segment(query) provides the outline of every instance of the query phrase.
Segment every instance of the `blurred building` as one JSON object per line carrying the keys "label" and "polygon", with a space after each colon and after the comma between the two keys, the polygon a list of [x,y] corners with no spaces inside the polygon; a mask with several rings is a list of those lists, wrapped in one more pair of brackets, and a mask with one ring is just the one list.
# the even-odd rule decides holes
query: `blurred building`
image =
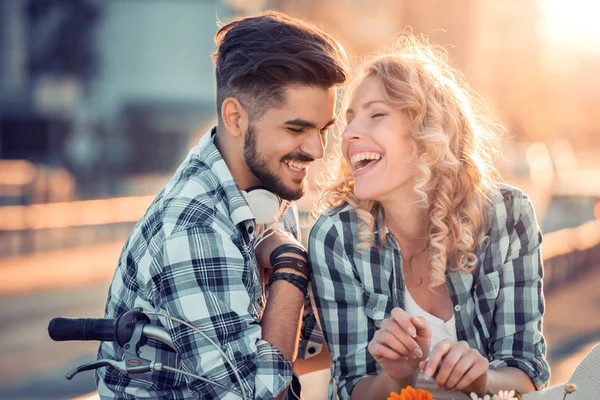
{"label": "blurred building", "polygon": [[189,135],[196,127],[210,124],[214,118],[214,71],[210,55],[214,49],[213,39],[218,19],[228,19],[236,10],[235,5],[216,0],[194,1],[144,1],[130,0],[108,1],[87,0],[27,1],[0,0],[0,159],[25,159],[35,163],[68,169],[75,177],[83,197],[123,194],[124,185],[113,184],[116,178],[141,174],[170,172],[189,148]]}
{"label": "blurred building", "polygon": [[[509,173],[528,175],[525,153],[532,142],[568,140],[579,163],[595,164],[594,147],[600,146],[600,115],[594,111],[600,103],[600,80],[594,74],[600,65],[600,57],[591,42],[571,43],[569,31],[581,20],[571,17],[571,26],[551,28],[556,22],[548,22],[548,10],[554,10],[554,19],[587,11],[579,2],[556,7],[562,0],[508,0],[500,2],[481,0],[379,0],[375,1],[345,0],[152,0],[0,0],[0,159],[27,160],[42,173],[30,175],[28,163],[12,163],[26,168],[17,175],[44,182],[20,182],[24,191],[4,190],[0,178],[0,204],[61,201],[76,197],[87,198],[155,194],[193,144],[215,118],[213,65],[210,56],[214,49],[213,37],[219,20],[227,21],[231,16],[251,14],[264,9],[277,9],[321,26],[340,41],[355,58],[379,52],[405,29],[428,36],[431,41],[448,49],[451,63],[464,73],[468,82],[479,92],[508,131],[507,149]],[[320,170],[313,167],[309,181],[314,182]],[[303,207],[309,209],[313,201],[307,198]],[[8,173],[0,162],[0,175]],[[10,193],[13,198],[7,201],[2,193]],[[589,25],[593,20],[589,17],[581,22]]]}

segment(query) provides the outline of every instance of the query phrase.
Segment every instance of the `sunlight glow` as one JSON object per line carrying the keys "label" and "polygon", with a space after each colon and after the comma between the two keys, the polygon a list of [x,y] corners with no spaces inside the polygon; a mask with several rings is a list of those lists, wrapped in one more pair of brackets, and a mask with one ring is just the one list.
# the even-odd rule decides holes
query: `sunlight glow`
{"label": "sunlight glow", "polygon": [[596,0],[539,0],[539,4],[541,9],[544,20],[544,32],[551,45],[557,45],[591,52],[595,52],[599,51],[598,45],[600,45],[600,24],[598,21],[600,14],[600,2]]}
{"label": "sunlight glow", "polygon": [[63,228],[78,226],[86,226],[128,222],[135,222],[140,218],[153,200],[155,196],[136,196],[128,197],[81,201],[40,204],[25,206],[10,206],[0,207],[0,231],[19,231],[31,229],[40,229]]}

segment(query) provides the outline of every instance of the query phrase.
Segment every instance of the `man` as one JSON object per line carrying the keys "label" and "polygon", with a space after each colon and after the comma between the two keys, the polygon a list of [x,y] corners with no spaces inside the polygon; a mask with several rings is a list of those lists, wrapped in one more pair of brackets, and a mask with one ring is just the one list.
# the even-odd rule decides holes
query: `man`
{"label": "man", "polygon": [[[262,232],[249,205],[253,187],[263,187],[283,199],[293,201],[302,197],[307,169],[312,161],[323,157],[327,131],[334,122],[335,88],[346,80],[344,51],[337,42],[318,28],[279,13],[270,12],[259,16],[239,19],[224,26],[216,33],[214,61],[216,68],[218,125],[204,135],[135,227],[124,247],[110,288],[105,317],[113,318],[134,307],[160,312],[185,320],[201,330],[226,354],[234,369],[206,338],[189,328],[166,317],[154,318],[152,323],[166,326],[175,344],[177,353],[151,340],[145,348],[145,357],[205,378],[208,382],[165,371],[129,376],[109,367],[97,370],[98,390],[102,398],[197,398],[206,399],[239,398],[238,392],[255,399],[283,398],[292,380],[292,367],[298,348],[298,337],[308,283],[306,253],[297,240],[297,215],[294,205],[279,219],[290,234],[278,229]],[[98,357],[120,359],[123,350],[112,343],[102,343]],[[310,329],[316,325],[314,315],[304,318],[303,340],[317,335]],[[263,287],[263,276],[270,277],[268,291]],[[307,347],[305,341],[299,345],[301,354]],[[311,345],[312,354],[321,346]]]}

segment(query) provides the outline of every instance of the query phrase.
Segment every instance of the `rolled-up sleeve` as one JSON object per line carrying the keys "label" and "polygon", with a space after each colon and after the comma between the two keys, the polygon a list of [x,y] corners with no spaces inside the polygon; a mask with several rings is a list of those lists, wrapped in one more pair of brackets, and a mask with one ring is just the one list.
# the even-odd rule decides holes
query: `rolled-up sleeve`
{"label": "rolled-up sleeve", "polygon": [[182,369],[217,383],[217,385],[189,378],[189,387],[202,399],[240,398],[228,390],[229,388],[241,393],[240,384],[244,387],[246,395],[255,399],[272,399],[290,385],[292,376],[292,365],[278,349],[262,339],[261,326],[249,312],[252,301],[250,297],[251,290],[244,285],[243,274],[249,273],[241,253],[228,236],[208,226],[195,226],[170,235],[164,242],[161,279],[157,284],[158,298],[162,302],[157,306],[168,314],[189,322],[213,340],[228,357],[242,381],[238,382],[235,373],[216,348],[202,335],[183,325],[168,319],[161,319],[168,329],[182,361]]}
{"label": "rolled-up sleeve", "polygon": [[550,376],[550,369],[546,359],[546,344],[542,332],[542,319],[545,308],[542,283],[543,273],[541,250],[542,236],[537,223],[534,210],[527,196],[515,197],[514,211],[515,209],[514,225],[508,229],[509,243],[508,252],[500,274],[500,288],[496,301],[495,324],[490,343],[490,368],[515,367],[527,373],[538,390],[547,387]]}
{"label": "rolled-up sleeve", "polygon": [[362,285],[353,271],[353,266],[347,255],[343,239],[342,226],[337,228],[329,216],[321,216],[311,230],[308,243],[309,259],[313,275],[311,280],[315,303],[322,328],[332,359],[332,378],[336,382],[338,394],[341,399],[349,399],[354,386],[366,375],[377,373],[375,360],[367,353],[367,345],[373,330],[369,328],[370,322],[365,311]]}

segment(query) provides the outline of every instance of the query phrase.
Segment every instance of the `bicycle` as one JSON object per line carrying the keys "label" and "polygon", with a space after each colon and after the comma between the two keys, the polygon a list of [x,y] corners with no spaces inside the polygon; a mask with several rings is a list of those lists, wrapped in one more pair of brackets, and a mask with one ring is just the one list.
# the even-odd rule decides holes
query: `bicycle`
{"label": "bicycle", "polygon": [[[58,317],[51,320],[48,329],[49,336],[56,341],[86,340],[109,341],[115,342],[124,349],[124,359],[120,361],[103,359],[84,364],[73,369],[66,374],[66,378],[70,380],[78,373],[103,367],[111,366],[129,374],[143,373],[147,372],[165,370],[183,374],[190,377],[222,386],[205,378],[150,360],[140,357],[139,352],[140,347],[144,345],[149,338],[162,342],[177,351],[168,331],[164,328],[150,324],[149,315],[161,316],[172,319],[193,329],[211,342],[221,353],[225,360],[229,363],[239,382],[240,378],[232,363],[216,344],[206,335],[197,328],[186,322],[163,313],[143,312],[140,307],[129,311],[114,319],[81,318],[75,319]],[[600,388],[600,380],[594,379],[600,369],[600,342],[580,361],[569,381],[540,391],[526,394],[523,398],[529,400],[589,400],[597,398]],[[238,395],[245,400],[250,398],[246,394],[242,385],[240,384],[241,393],[231,388],[224,388]],[[567,388],[569,383],[574,384],[577,390],[568,393]],[[292,391],[292,395],[298,399],[302,398]]]}
{"label": "bicycle", "polygon": [[[133,374],[164,370],[182,374],[192,378],[211,383],[238,395],[244,400],[249,399],[242,384],[242,380],[232,362],[215,342],[197,328],[187,322],[163,313],[145,312],[140,308],[136,308],[122,314],[117,319],[97,318],[81,318],[75,319],[59,317],[51,319],[48,328],[48,332],[51,339],[55,341],[91,340],[115,342],[124,349],[124,359],[120,361],[109,359],[101,359],[78,366],[66,374],[66,379],[70,380],[78,373],[104,367],[111,366],[128,374]],[[162,316],[184,324],[203,336],[219,351],[224,359],[231,367],[239,383],[240,391],[227,387],[200,376],[150,360],[142,358],[139,353],[139,349],[146,343],[147,339],[152,339],[162,342],[176,351],[176,348],[167,330],[162,327],[151,325],[148,315]],[[301,398],[294,393],[294,397]]]}

